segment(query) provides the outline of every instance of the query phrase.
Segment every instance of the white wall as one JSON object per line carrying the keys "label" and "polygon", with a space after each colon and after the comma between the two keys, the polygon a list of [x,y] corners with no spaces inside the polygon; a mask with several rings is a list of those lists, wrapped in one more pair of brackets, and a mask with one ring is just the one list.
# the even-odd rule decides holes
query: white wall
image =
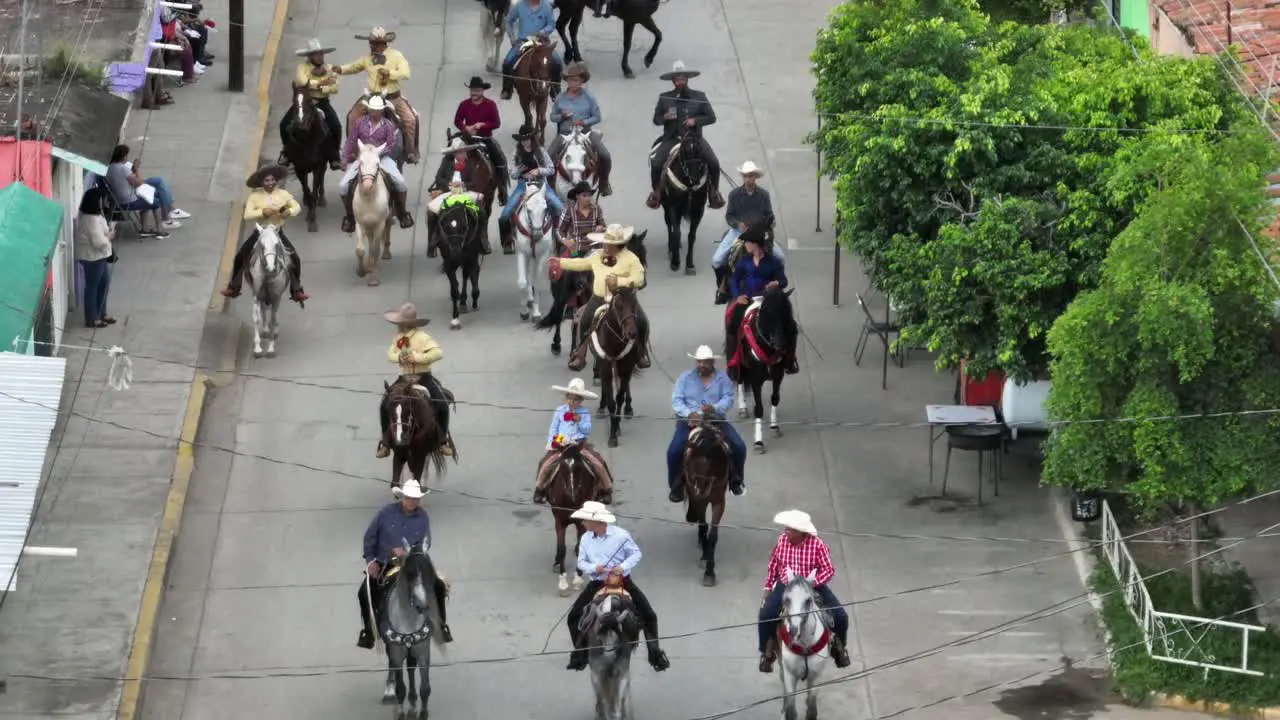
{"label": "white wall", "polygon": [[55,248],[51,266],[53,276],[52,303],[55,345],[60,347],[63,331],[79,304],[76,294],[76,265],[74,257],[74,244],[75,222],[81,197],[84,191],[84,170],[73,164],[57,158],[53,159],[52,188],[53,199],[63,206],[63,222],[60,236]]}

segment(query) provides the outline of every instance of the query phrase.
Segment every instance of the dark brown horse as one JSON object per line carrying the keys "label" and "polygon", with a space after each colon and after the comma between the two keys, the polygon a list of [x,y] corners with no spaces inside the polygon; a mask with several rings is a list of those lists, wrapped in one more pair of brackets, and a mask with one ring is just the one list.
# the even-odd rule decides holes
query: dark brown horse
{"label": "dark brown horse", "polygon": [[[726,495],[732,467],[730,450],[716,422],[704,416],[690,434],[683,461],[683,480],[686,492],[686,522],[697,523],[697,538],[701,554],[699,564],[704,570],[703,585],[710,588],[716,584],[715,563],[715,552],[718,541],[718,528],[726,508]],[[709,524],[707,517],[708,507],[711,511]]]}
{"label": "dark brown horse", "polygon": [[338,139],[329,137],[330,132],[324,116],[310,96],[294,87],[295,98],[284,124],[284,149],[302,188],[302,201],[306,210],[305,221],[308,232],[317,232],[316,209],[326,205],[324,181],[332,146]]}
{"label": "dark brown horse", "polygon": [[[469,173],[466,190],[482,193],[483,197],[480,206],[486,219],[491,217],[495,198],[499,193],[499,184],[496,179],[497,173],[484,150],[480,148],[474,148],[468,151],[467,162]],[[434,258],[437,254],[439,234],[439,217],[429,215],[427,225],[429,239],[427,257]],[[475,144],[474,140],[463,134],[446,131],[446,147],[455,136],[460,137],[468,144]],[[433,194],[448,192],[448,187],[433,183],[429,190]],[[480,231],[487,236],[488,230],[487,224]],[[442,161],[452,163],[451,156]]]}
{"label": "dark brown horse", "polygon": [[580,522],[572,519],[571,515],[587,501],[599,500],[598,492],[600,485],[589,462],[582,455],[582,448],[574,444],[567,446],[550,459],[540,464],[539,472],[551,473],[551,479],[546,486],[547,502],[551,508],[555,524],[556,542],[553,570],[559,576],[558,588],[562,597],[581,590],[584,580],[580,571],[576,571],[571,585],[565,568],[567,531],[570,526],[576,527],[577,535],[573,556],[570,560],[570,567],[575,566],[580,542],[585,530]]}
{"label": "dark brown horse", "polygon": [[[662,33],[652,18],[661,4],[661,0],[612,0],[613,5],[611,14],[623,21],[623,52],[621,66],[624,76],[629,79],[636,77],[629,64],[629,59],[635,27],[640,25],[650,32],[654,39],[652,47],[644,56],[644,65],[647,69],[652,65],[662,40]],[[565,47],[565,62],[582,61],[577,35],[585,10],[595,0],[558,0],[559,16],[555,25]]]}
{"label": "dark brown horse", "polygon": [[437,476],[443,475],[446,467],[446,455],[439,450],[449,439],[441,436],[441,429],[436,419],[427,390],[402,377],[392,384],[384,383],[385,394],[382,402],[390,420],[388,432],[384,442],[392,450],[393,468],[391,487],[401,487],[402,472],[407,463],[412,478],[417,480],[422,486],[426,486],[425,464],[430,460]]}
{"label": "dark brown horse", "polygon": [[607,409],[610,420],[608,447],[618,447],[622,415],[631,418],[633,414],[630,384],[640,353],[642,311],[636,290],[632,288],[618,288],[608,302],[598,322],[593,323],[591,318],[583,318],[577,325],[581,333],[591,333],[590,349],[595,358],[595,368],[599,372],[601,387],[601,415]]}
{"label": "dark brown horse", "polygon": [[549,98],[552,86],[552,63],[556,42],[540,34],[530,38],[531,47],[522,51],[514,65],[515,88],[524,117],[524,124],[535,128],[538,135],[540,144],[545,144],[545,136]]}

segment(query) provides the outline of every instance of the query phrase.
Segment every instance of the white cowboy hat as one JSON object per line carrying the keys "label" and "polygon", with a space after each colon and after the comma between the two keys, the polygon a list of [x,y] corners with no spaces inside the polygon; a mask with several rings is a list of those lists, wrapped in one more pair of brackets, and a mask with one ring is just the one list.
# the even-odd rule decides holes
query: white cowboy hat
{"label": "white cowboy hat", "polygon": [[699,361],[708,360],[713,360],[718,357],[708,345],[700,345],[693,354],[686,354],[691,358]]}
{"label": "white cowboy hat", "polygon": [[368,34],[356,34],[354,39],[363,40],[385,42],[389,44],[396,39],[396,33],[389,31],[383,26],[374,26]]}
{"label": "white cowboy hat", "polygon": [[603,233],[588,233],[587,237],[592,243],[608,245],[626,245],[633,237],[635,228],[632,226],[625,227],[619,224],[610,224]]}
{"label": "white cowboy hat", "polygon": [[323,46],[318,38],[312,38],[308,40],[306,47],[296,50],[295,53],[298,56],[306,56],[317,53],[328,54],[335,51],[335,47],[327,47]]}
{"label": "white cowboy hat", "polygon": [[684,76],[691,79],[700,75],[700,71],[688,69],[683,60],[678,60],[673,63],[671,72],[660,74],[660,79],[666,81],[672,80],[677,76]]}
{"label": "white cowboy hat", "polygon": [[385,100],[381,95],[373,94],[363,101],[365,107],[374,112],[381,112],[387,109],[387,105]]}
{"label": "white cowboy hat", "polygon": [[764,175],[764,170],[750,160],[746,160],[741,166],[737,168],[737,172],[742,176],[753,175],[759,177]]}
{"label": "white cowboy hat", "polygon": [[780,512],[773,517],[773,522],[786,528],[791,529],[807,534],[816,536],[818,532],[809,514],[799,510],[792,509]]}
{"label": "white cowboy hat", "polygon": [[571,515],[571,519],[610,524],[615,523],[618,518],[608,510],[607,506],[602,503],[594,501],[586,501],[582,507]]}
{"label": "white cowboy hat", "polygon": [[586,389],[585,382],[580,378],[576,377],[571,379],[567,386],[552,385],[551,389],[583,398],[592,399],[597,399],[599,396],[595,393]]}
{"label": "white cowboy hat", "polygon": [[417,480],[410,479],[400,487],[392,488],[393,495],[397,497],[406,497],[412,499],[419,499],[423,497],[427,494],[423,489]]}

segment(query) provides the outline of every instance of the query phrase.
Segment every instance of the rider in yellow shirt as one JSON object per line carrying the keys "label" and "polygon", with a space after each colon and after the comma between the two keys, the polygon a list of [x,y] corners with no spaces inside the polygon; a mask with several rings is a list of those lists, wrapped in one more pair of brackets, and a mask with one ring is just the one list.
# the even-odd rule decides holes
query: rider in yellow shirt
{"label": "rider in yellow shirt", "polygon": [[[246,200],[243,218],[258,225],[276,227],[282,243],[289,252],[289,269],[291,297],[296,302],[301,303],[310,297],[301,287],[301,264],[299,255],[285,234],[283,228],[287,219],[301,214],[301,206],[293,196],[279,185],[288,175],[287,169],[277,165],[260,168],[248,178],[246,185],[252,190]],[[232,298],[240,296],[244,270],[258,241],[259,233],[256,229],[237,249],[228,286],[220,293],[226,297]]]}
{"label": "rider in yellow shirt", "polygon": [[[449,397],[441,384],[431,371],[433,365],[443,359],[443,353],[438,343],[422,329],[430,320],[419,316],[414,303],[405,303],[398,310],[385,313],[383,318],[397,326],[397,332],[388,350],[387,359],[399,366],[400,377],[427,388],[440,430],[440,436],[444,441],[440,449],[443,454],[450,455],[452,451],[449,442]],[[385,396],[380,404],[381,434],[375,457],[384,458],[390,454],[390,449],[385,439],[390,431],[390,420]]]}
{"label": "rider in yellow shirt", "polygon": [[[297,66],[293,82],[294,91],[304,93],[314,102],[316,108],[323,113],[328,132],[325,142],[326,153],[330,170],[340,169],[339,149],[343,136],[342,123],[330,100],[338,92],[339,76],[335,71],[336,67],[325,63],[325,56],[335,50],[331,47],[323,47],[318,38],[311,38],[305,48],[297,50],[295,54],[307,58]],[[289,145],[289,132],[292,124],[298,117],[299,109],[295,103],[283,117],[279,125],[282,147],[278,163],[287,166],[290,161],[284,149]]]}
{"label": "rider in yellow shirt", "polygon": [[411,72],[408,61],[401,52],[388,46],[396,39],[396,33],[379,26],[373,28],[368,35],[355,35],[356,39],[368,40],[370,54],[348,64],[336,67],[335,71],[341,75],[350,75],[367,72],[367,86],[370,94],[381,94],[388,104],[392,105],[403,130],[406,156],[405,163],[412,164],[418,163],[418,115],[402,94],[401,83],[410,78]]}

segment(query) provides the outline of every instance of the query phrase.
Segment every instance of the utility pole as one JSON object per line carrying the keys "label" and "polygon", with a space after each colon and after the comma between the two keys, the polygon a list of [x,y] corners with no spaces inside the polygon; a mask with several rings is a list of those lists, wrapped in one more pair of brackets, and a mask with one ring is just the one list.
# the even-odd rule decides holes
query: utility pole
{"label": "utility pole", "polygon": [[233,92],[243,92],[245,84],[244,79],[245,72],[244,65],[245,55],[244,46],[245,0],[230,0],[229,7],[229,28],[228,89]]}

